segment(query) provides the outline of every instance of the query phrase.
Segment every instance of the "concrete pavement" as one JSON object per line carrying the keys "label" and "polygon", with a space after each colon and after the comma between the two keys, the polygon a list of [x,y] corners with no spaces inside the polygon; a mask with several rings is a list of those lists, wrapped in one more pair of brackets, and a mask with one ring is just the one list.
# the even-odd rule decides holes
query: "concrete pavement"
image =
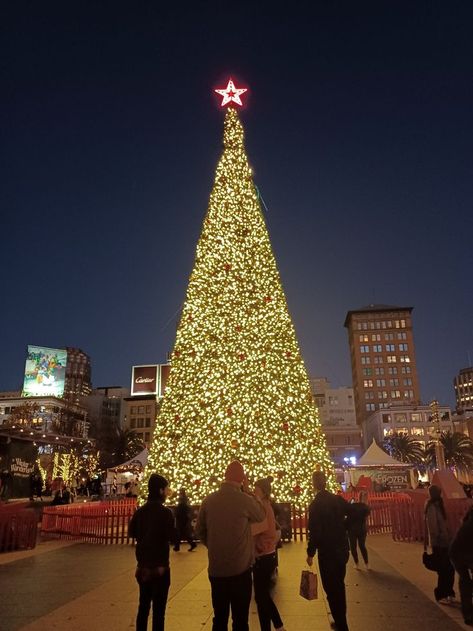
{"label": "concrete pavement", "polygon": [[[138,591],[134,576],[134,549],[130,546],[105,546],[47,541],[31,551],[0,554],[0,631],[45,631],[51,629],[74,631],[99,631],[133,629],[137,607]],[[421,562],[422,546],[415,544],[397,544],[387,535],[374,535],[368,541],[372,571],[357,571],[350,560],[347,573],[348,620],[351,631],[457,631],[464,627],[459,607],[441,607],[434,602],[432,591],[437,577],[424,569]],[[200,545],[194,553],[186,552],[187,546],[182,546],[179,554],[171,551],[172,579],[166,619],[166,631],[211,631],[212,612],[206,568],[206,551]],[[330,618],[322,587],[318,601],[307,602],[298,595],[300,572],[304,568],[305,544],[291,543],[284,546],[280,553],[279,575],[274,597],[288,631],[328,631]],[[252,602],[250,617],[250,631],[259,631],[256,609]]]}

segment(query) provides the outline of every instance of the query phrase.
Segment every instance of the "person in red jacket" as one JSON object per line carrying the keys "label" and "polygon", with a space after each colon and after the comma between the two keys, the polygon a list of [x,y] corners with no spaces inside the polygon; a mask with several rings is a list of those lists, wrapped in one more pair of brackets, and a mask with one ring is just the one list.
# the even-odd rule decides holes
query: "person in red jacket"
{"label": "person in red jacket", "polygon": [[164,620],[170,581],[169,554],[169,543],[175,544],[177,540],[177,535],[174,524],[174,518],[171,510],[163,506],[165,500],[169,493],[168,482],[162,475],[152,474],[148,482],[148,501],[134,513],[129,524],[128,535],[136,540],[136,551],[137,567],[135,576],[139,585],[140,595],[139,605],[136,623],[136,631],[146,631],[151,602],[153,605],[153,631],[164,631]]}

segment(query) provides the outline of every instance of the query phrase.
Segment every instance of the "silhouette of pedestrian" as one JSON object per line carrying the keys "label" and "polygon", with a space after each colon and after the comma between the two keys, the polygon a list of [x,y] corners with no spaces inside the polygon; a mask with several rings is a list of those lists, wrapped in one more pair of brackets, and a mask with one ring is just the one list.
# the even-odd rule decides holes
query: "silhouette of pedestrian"
{"label": "silhouette of pedestrian", "polygon": [[180,550],[180,542],[186,540],[189,544],[189,551],[192,551],[197,547],[192,535],[192,529],[191,516],[192,510],[184,488],[181,488],[179,493],[177,505],[175,511],[176,525],[178,538],[173,550],[178,551]]}
{"label": "silhouette of pedestrian", "polygon": [[359,569],[358,553],[357,548],[359,548],[367,570],[369,567],[368,552],[366,547],[367,527],[367,519],[370,512],[370,509],[367,503],[367,497],[368,495],[366,491],[361,491],[359,497],[359,502],[354,502],[349,504],[349,510],[347,520],[347,528],[351,553],[354,561],[356,569]]}
{"label": "silhouette of pedestrian", "polygon": [[321,470],[313,473],[313,483],[316,495],[309,507],[309,538],[307,552],[307,564],[312,567],[314,554],[318,551],[318,558],[321,581],[327,598],[337,631],[348,631],[346,616],[346,595],[344,581],[349,554],[349,546],[346,528],[346,517],[350,507],[343,497],[334,494],[326,490],[326,476]]}
{"label": "silhouette of pedestrian", "polygon": [[249,631],[248,619],[252,588],[251,568],[254,561],[254,547],[250,524],[265,519],[265,510],[261,503],[247,493],[247,482],[243,467],[239,461],[233,461],[227,468],[224,481],[219,490],[206,497],[202,503],[197,522],[197,530],[201,540],[208,548],[208,569],[214,614],[212,631],[227,631],[230,608],[232,613],[233,631]]}
{"label": "silhouette of pedestrian", "polygon": [[136,540],[136,558],[138,563],[135,575],[139,585],[140,595],[139,605],[136,623],[136,631],[146,631],[151,602],[153,605],[153,631],[164,631],[164,620],[170,581],[169,554],[169,543],[176,543],[176,534],[173,515],[170,509],[163,506],[165,500],[169,493],[168,483],[165,478],[157,474],[151,474],[148,483],[148,501],[134,513],[129,524],[129,535]]}

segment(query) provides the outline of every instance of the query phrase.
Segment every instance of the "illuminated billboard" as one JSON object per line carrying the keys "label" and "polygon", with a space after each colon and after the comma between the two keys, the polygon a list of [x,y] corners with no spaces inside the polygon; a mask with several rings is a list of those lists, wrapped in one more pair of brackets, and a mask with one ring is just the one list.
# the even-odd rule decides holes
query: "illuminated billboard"
{"label": "illuminated billboard", "polygon": [[67,351],[64,349],[54,349],[29,345],[28,347],[22,396],[26,397],[31,396],[52,396],[61,397],[64,392],[67,357]]}
{"label": "illuminated billboard", "polygon": [[133,366],[132,372],[131,395],[156,395],[159,391],[159,365],[143,365],[141,366]]}

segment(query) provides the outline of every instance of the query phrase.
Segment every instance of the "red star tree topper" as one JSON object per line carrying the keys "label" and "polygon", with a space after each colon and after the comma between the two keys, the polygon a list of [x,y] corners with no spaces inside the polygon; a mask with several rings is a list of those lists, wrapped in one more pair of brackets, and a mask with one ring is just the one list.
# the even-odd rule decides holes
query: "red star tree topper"
{"label": "red star tree topper", "polygon": [[246,92],[247,92],[247,88],[236,88],[232,79],[230,78],[228,81],[226,88],[216,89],[214,91],[222,96],[221,108],[231,103],[235,103],[240,106],[243,106],[240,96]]}

